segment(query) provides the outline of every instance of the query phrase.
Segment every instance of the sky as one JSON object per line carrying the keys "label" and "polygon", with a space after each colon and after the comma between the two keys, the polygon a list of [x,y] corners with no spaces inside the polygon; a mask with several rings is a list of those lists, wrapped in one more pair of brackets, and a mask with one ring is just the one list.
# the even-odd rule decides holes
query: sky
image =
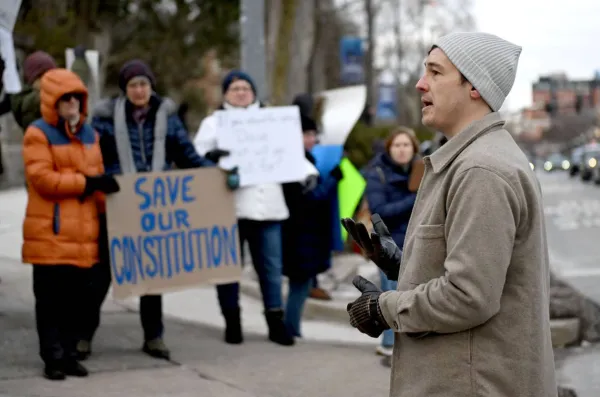
{"label": "sky", "polygon": [[594,0],[571,0],[562,2],[543,0],[507,0],[501,1],[475,0],[474,13],[478,31],[492,33],[523,47],[519,62],[516,81],[504,107],[505,110],[516,110],[531,105],[531,85],[541,75],[558,72],[565,72],[570,79],[591,79],[596,71],[600,69],[600,1]]}

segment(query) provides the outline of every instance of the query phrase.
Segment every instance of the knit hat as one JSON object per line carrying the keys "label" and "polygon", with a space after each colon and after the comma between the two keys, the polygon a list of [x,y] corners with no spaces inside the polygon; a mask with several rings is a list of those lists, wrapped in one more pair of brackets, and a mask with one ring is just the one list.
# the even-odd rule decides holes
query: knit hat
{"label": "knit hat", "polygon": [[317,131],[317,125],[313,119],[303,114],[301,114],[301,126],[303,133],[310,131]]}
{"label": "knit hat", "polygon": [[46,72],[57,67],[56,63],[53,57],[47,53],[43,51],[36,51],[28,56],[25,60],[23,65],[24,75],[25,80],[27,84],[31,85]]}
{"label": "knit hat", "polygon": [[85,46],[81,45],[77,45],[74,49],[73,52],[75,57],[78,58],[84,58],[85,56],[86,49]]}
{"label": "knit hat", "polygon": [[232,83],[237,80],[242,80],[246,81],[250,85],[253,92],[255,96],[257,95],[256,88],[254,83],[251,77],[246,73],[242,71],[238,70],[233,70],[228,73],[225,77],[222,83],[222,91],[224,95],[229,88]]}
{"label": "knit hat", "polygon": [[439,47],[456,67],[479,92],[483,98],[493,111],[499,110],[511,90],[515,80],[518,62],[522,47],[516,45],[494,35],[486,33],[466,32],[452,33],[442,37],[434,43],[432,48]]}
{"label": "knit hat", "polygon": [[128,62],[124,64],[119,73],[119,86],[124,93],[126,91],[126,87],[129,81],[135,77],[143,76],[147,78],[150,82],[153,87],[155,86],[155,78],[153,73],[149,66],[144,62],[140,60],[136,59]]}

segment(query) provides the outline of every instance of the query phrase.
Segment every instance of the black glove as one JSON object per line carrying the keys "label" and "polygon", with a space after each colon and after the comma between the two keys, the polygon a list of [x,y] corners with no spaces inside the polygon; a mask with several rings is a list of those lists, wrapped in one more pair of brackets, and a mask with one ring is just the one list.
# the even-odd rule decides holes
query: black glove
{"label": "black glove", "polygon": [[393,240],[387,227],[378,214],[374,214],[371,218],[373,225],[374,231],[370,236],[365,225],[362,222],[356,223],[350,218],[345,218],[341,220],[343,226],[365,253],[386,275],[391,280],[398,280],[400,265],[402,257],[402,252]]}
{"label": "black glove", "polygon": [[339,165],[336,166],[336,167],[331,170],[329,174],[333,177],[338,181],[339,181],[343,178],[343,174],[341,170]]}
{"label": "black glove", "polygon": [[214,149],[206,153],[204,157],[216,164],[217,163],[218,163],[220,158],[226,156],[230,155],[230,152],[225,150],[218,149]]}
{"label": "black glove", "polygon": [[97,191],[99,191],[108,194],[115,193],[120,190],[118,183],[114,177],[109,175],[99,175],[97,176],[85,176],[86,180],[86,183],[84,192],[84,196],[87,196]]}
{"label": "black glove", "polygon": [[382,332],[390,328],[386,322],[380,310],[378,301],[382,291],[371,282],[361,276],[356,276],[353,281],[354,286],[363,294],[357,299],[346,306],[350,317],[350,324],[361,332],[375,338],[379,337]]}

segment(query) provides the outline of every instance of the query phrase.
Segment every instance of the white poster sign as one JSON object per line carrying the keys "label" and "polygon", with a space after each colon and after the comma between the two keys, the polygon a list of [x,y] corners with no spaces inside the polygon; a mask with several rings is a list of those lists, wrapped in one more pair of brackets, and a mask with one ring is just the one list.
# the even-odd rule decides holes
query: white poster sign
{"label": "white poster sign", "polygon": [[237,166],[239,171],[241,186],[246,186],[267,183],[281,183],[301,181],[305,179],[307,172],[303,143],[299,109],[294,106],[240,110],[216,111],[218,144],[219,149],[230,151],[230,155],[220,159],[219,166],[224,169],[230,169]]}
{"label": "white poster sign", "polygon": [[22,89],[21,82],[17,66],[13,40],[12,32],[0,26],[0,55],[4,61],[5,67],[2,77],[5,92],[11,94],[19,93]]}
{"label": "white poster sign", "polygon": [[22,0],[0,0],[0,27],[12,32],[14,28],[20,8]]}
{"label": "white poster sign", "polygon": [[319,140],[321,145],[344,145],[355,124],[357,123],[365,107],[366,101],[366,86],[360,85],[329,90],[321,92],[316,96],[324,97],[325,101],[321,119],[321,135]]}
{"label": "white poster sign", "polygon": [[[85,58],[90,69],[93,81],[89,82],[88,85],[89,104],[88,108],[90,117],[95,104],[101,98],[99,71],[99,52],[96,50],[85,50]],[[65,51],[65,60],[67,69],[71,70],[73,64],[75,59],[74,49],[68,47]]]}

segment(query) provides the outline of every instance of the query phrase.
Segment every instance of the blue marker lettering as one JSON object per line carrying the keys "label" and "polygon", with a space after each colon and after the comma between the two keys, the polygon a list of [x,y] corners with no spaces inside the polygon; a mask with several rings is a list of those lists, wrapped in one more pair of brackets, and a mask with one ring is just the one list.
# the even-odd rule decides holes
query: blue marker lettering
{"label": "blue marker lettering", "polygon": [[142,197],[143,201],[139,204],[139,209],[143,211],[149,208],[151,204],[152,200],[151,196],[146,192],[142,189],[142,185],[147,181],[147,177],[142,176],[144,177],[139,177],[136,181],[134,187],[135,194]]}
{"label": "blue marker lettering", "polygon": [[[112,238],[110,245],[110,249],[111,265],[115,279],[115,280],[118,285],[122,285],[125,277],[124,272],[125,274],[125,264],[121,267],[120,272],[117,268],[116,260],[117,258],[117,250],[122,253],[122,247],[120,242],[118,238]],[[123,256],[120,257],[123,258]]]}
{"label": "blue marker lettering", "polygon": [[155,208],[158,204],[159,199],[163,207],[167,205],[166,199],[166,195],[164,181],[159,177],[158,177],[154,180],[153,191],[153,201],[154,199],[153,205]]}
{"label": "blue marker lettering", "polygon": [[172,205],[176,203],[177,199],[179,183],[179,177],[175,177],[174,180],[169,176],[166,176],[167,187],[168,189],[168,193],[170,200],[170,204]]}
{"label": "blue marker lettering", "polygon": [[189,185],[193,182],[194,176],[192,175],[187,175],[183,177],[182,186],[182,201],[186,203],[194,202],[197,198],[191,194],[192,187]]}
{"label": "blue marker lettering", "polygon": [[219,227],[215,225],[212,229],[211,236],[211,243],[212,263],[214,267],[219,267],[221,261],[222,255],[222,249],[220,231]]}

